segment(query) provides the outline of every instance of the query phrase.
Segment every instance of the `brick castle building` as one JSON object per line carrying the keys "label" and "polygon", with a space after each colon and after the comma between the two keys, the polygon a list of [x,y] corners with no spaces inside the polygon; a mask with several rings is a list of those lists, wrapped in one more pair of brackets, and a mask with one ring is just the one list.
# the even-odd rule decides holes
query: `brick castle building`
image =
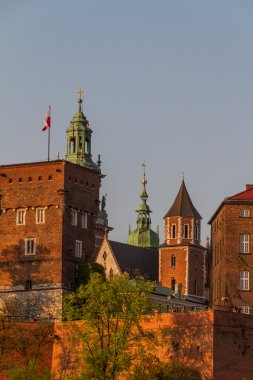
{"label": "brick castle building", "polygon": [[104,226],[95,225],[96,218],[99,211],[99,192],[101,176],[100,161],[96,164],[92,161],[91,150],[91,131],[88,121],[82,112],[82,100],[80,95],[78,109],[67,130],[67,149],[66,160],[8,165],[0,166],[0,301],[12,301],[16,307],[15,313],[16,317],[26,319],[35,318],[41,319],[46,318],[61,319],[63,295],[75,288],[76,271],[78,264],[95,258],[95,235],[102,234]]}
{"label": "brick castle building", "polygon": [[191,200],[183,179],[180,189],[172,206],[164,217],[164,244],[160,245],[159,250],[159,282],[163,285],[175,289],[179,287],[181,292],[186,295],[191,295],[198,298],[204,298],[205,294],[206,272],[206,249],[200,245],[201,235],[201,216],[195,208]]}
{"label": "brick castle building", "polygon": [[225,199],[220,205],[210,220],[211,228],[211,247],[212,251],[211,274],[211,302],[214,307],[234,311],[240,311],[244,313],[253,313],[253,285],[252,287],[253,276],[253,185],[246,185],[246,190],[240,193]]}

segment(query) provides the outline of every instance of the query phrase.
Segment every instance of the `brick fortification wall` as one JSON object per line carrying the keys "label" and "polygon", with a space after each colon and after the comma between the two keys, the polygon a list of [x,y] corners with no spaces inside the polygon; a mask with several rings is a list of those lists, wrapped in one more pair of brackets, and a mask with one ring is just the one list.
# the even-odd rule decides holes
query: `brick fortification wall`
{"label": "brick fortification wall", "polygon": [[[198,312],[166,314],[159,316],[153,317],[148,321],[143,322],[144,329],[157,332],[159,345],[157,344],[153,352],[163,361],[167,362],[171,360],[175,360],[200,369],[203,380],[239,380],[244,378],[248,380],[253,379],[253,321],[250,316],[241,314],[218,311],[202,311]],[[55,342],[48,345],[44,348],[44,353],[48,358],[46,364],[42,362],[43,365],[51,368],[56,374],[56,380],[66,373],[67,369],[73,368],[74,372],[80,370],[80,363],[76,363],[76,355],[80,354],[80,346],[70,327],[83,322],[71,322],[69,323],[54,323],[52,326],[53,330],[50,334],[51,336],[55,335],[57,338]],[[29,329],[36,325],[37,321],[33,324],[29,323],[25,324]],[[15,355],[10,351],[12,363]],[[4,379],[4,375],[0,373],[0,380]],[[120,379],[127,379],[124,376]]]}

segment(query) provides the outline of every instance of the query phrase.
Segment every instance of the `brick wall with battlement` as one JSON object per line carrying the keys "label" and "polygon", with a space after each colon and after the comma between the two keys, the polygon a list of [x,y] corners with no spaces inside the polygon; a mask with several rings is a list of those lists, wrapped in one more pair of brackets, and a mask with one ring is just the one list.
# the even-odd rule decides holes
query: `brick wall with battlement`
{"label": "brick wall with battlement", "polygon": [[56,161],[0,166],[0,295],[0,299],[15,299],[21,306],[19,315],[23,318],[61,318],[62,297],[63,293],[73,289],[75,282],[76,266],[80,263],[94,258],[95,237],[94,220],[98,211],[99,199],[100,173],[65,161]]}

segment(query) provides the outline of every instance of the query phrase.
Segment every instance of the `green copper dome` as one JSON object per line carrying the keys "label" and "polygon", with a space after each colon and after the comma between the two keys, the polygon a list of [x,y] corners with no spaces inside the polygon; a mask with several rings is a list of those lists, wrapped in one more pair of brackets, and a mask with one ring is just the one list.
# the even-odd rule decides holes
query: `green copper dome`
{"label": "green copper dome", "polygon": [[80,96],[78,100],[78,110],[72,119],[69,126],[67,130],[67,147],[66,160],[71,162],[91,169],[100,171],[99,166],[95,164],[92,160],[91,149],[91,137],[92,131],[89,126],[89,123],[82,111],[82,100],[81,95],[83,91],[80,89]]}
{"label": "green copper dome", "polygon": [[129,228],[128,244],[136,246],[145,247],[157,247],[159,244],[159,234],[151,230],[151,219],[150,215],[151,211],[147,203],[148,195],[146,190],[146,186],[147,182],[145,174],[145,164],[143,164],[144,172],[142,181],[142,185],[143,185],[140,197],[141,199],[141,203],[139,207],[136,211],[138,213],[137,220],[137,227],[132,233]]}

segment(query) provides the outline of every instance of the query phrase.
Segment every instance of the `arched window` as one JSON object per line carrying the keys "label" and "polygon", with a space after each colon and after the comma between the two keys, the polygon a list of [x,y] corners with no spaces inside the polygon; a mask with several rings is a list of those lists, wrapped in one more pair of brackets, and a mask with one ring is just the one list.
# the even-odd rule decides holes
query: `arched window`
{"label": "arched window", "polygon": [[176,259],[175,255],[172,255],[171,258],[171,267],[175,267],[176,265]]}
{"label": "arched window", "polygon": [[172,233],[171,236],[172,234],[172,238],[176,238],[176,226],[174,223],[172,226]]}
{"label": "arched window", "polygon": [[90,153],[90,143],[89,139],[86,138],[85,141],[85,153],[91,154]]}
{"label": "arched window", "polygon": [[176,281],[174,277],[171,279],[171,289],[174,290],[175,290],[175,287]]}
{"label": "arched window", "polygon": [[196,224],[194,227],[194,239],[197,240],[198,240],[198,227]]}
{"label": "arched window", "polygon": [[83,148],[82,147],[82,136],[79,136],[79,149]]}
{"label": "arched window", "polygon": [[188,224],[185,224],[184,227],[184,238],[187,239],[188,238],[189,228]]}
{"label": "arched window", "polygon": [[70,139],[69,150],[70,153],[75,153],[76,149],[75,139],[74,137]]}

